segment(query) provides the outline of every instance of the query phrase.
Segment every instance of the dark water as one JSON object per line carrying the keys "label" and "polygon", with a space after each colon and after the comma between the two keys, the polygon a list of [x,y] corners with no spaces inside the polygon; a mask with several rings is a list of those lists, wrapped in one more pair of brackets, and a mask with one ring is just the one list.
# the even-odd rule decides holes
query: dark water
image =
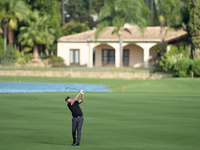
{"label": "dark water", "polygon": [[[83,90],[86,92],[110,92],[108,88],[110,87],[106,85],[84,84],[80,84],[64,83],[44,83],[26,82],[0,82],[0,93],[26,93],[33,92],[71,92],[78,91],[76,89]],[[71,89],[71,88],[75,88],[75,89]],[[67,88],[68,87],[70,88]]]}

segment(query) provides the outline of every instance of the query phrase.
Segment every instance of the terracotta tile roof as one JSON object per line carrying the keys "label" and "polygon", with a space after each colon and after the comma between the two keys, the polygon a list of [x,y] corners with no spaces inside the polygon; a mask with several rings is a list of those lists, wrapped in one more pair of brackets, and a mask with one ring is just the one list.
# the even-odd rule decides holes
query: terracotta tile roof
{"label": "terracotta tile roof", "polygon": [[[131,33],[130,35],[130,33],[126,31],[122,31],[122,37],[123,41],[130,41],[141,42],[139,41],[148,42],[152,41],[156,42],[160,42],[162,35],[161,37],[160,27],[149,27],[145,28],[143,34],[142,33],[140,28],[136,27],[130,27],[132,28],[128,28]],[[92,30],[88,31],[80,33],[73,35],[65,36],[58,39],[58,42],[80,42],[95,41],[94,35],[95,31],[96,30]],[[116,34],[112,34],[114,27],[107,27],[102,33],[98,39],[97,41],[118,41],[118,37]],[[167,41],[171,41],[181,37],[187,35],[187,32],[181,29],[177,30],[173,29],[168,29],[165,39]]]}

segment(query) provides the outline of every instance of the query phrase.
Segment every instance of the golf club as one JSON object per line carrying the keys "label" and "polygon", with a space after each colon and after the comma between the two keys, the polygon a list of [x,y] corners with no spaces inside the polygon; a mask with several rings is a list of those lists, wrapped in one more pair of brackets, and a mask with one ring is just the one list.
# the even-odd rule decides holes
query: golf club
{"label": "golf club", "polygon": [[79,90],[75,88],[68,87],[65,89],[73,89],[79,91]]}

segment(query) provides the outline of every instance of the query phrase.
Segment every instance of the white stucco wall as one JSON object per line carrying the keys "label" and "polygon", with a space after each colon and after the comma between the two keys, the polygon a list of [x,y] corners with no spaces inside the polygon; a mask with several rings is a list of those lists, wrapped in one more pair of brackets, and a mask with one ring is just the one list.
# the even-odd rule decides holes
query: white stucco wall
{"label": "white stucco wall", "polygon": [[[80,65],[87,65],[87,67],[93,67],[93,50],[95,47],[95,66],[98,67],[102,66],[102,49],[115,49],[115,66],[117,69],[120,65],[120,55],[119,44],[118,42],[108,43],[95,43],[91,42],[83,43],[62,43],[58,42],[57,52],[58,54],[57,55],[63,58],[67,66],[70,66],[70,49],[79,49],[80,51]],[[136,43],[132,44],[128,43],[123,43],[123,49],[129,49],[129,66],[132,67],[148,67],[149,64],[149,60],[150,56],[155,56],[156,54],[153,50],[149,50],[158,43]]]}
{"label": "white stucco wall", "polygon": [[98,67],[102,66],[102,50],[105,49],[109,49],[113,50],[114,48],[106,44],[102,44],[95,47],[95,66]]}
{"label": "white stucco wall", "polygon": [[68,54],[69,56],[69,51],[67,47],[66,43],[58,43],[57,46],[57,56],[62,57],[64,59],[64,63],[68,66],[69,66],[69,59]]}
{"label": "white stucco wall", "polygon": [[156,43],[135,43],[142,48],[143,48],[143,56],[144,66],[145,68],[149,67],[149,59],[150,49],[154,46],[158,44]]}
{"label": "white stucco wall", "polygon": [[135,68],[143,66],[143,50],[142,48],[138,46],[133,44],[130,44],[126,46],[125,45],[124,49],[129,49],[129,66],[131,67],[135,67]]}
{"label": "white stucco wall", "polygon": [[102,66],[102,53],[101,49],[102,47],[101,46],[97,46],[96,48],[95,46],[95,66],[98,67]]}
{"label": "white stucco wall", "polygon": [[88,44],[89,43],[58,43],[58,49],[57,53],[58,52],[57,56],[59,56],[63,58],[66,65],[69,66],[70,64],[70,49],[79,49],[80,53],[80,65],[87,65],[88,63],[89,56],[88,49],[89,51]]}

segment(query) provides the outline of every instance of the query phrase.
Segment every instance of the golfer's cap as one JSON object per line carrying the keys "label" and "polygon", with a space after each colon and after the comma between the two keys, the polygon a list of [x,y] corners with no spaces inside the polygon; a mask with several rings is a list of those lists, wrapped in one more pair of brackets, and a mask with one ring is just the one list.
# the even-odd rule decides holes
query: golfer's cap
{"label": "golfer's cap", "polygon": [[71,97],[67,96],[65,99],[65,101]]}

